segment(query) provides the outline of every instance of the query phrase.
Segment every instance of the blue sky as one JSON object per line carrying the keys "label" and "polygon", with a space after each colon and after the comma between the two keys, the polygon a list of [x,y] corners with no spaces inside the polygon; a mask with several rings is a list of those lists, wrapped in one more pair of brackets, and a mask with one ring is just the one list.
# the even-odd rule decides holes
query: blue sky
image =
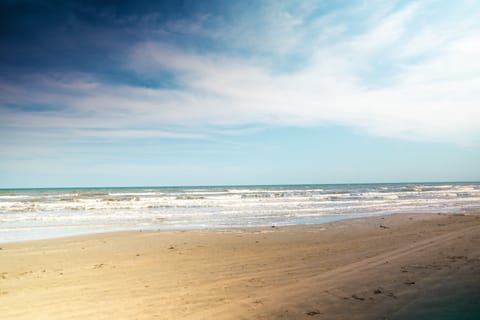
{"label": "blue sky", "polygon": [[0,7],[0,187],[171,185],[383,182],[480,180],[480,5],[474,1],[248,1],[123,1],[119,2],[79,1],[3,1]]}

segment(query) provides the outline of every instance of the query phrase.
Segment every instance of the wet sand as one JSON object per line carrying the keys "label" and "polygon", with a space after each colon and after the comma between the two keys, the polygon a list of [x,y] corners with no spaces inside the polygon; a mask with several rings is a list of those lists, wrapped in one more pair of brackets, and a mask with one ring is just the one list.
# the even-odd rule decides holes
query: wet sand
{"label": "wet sand", "polygon": [[397,319],[414,318],[413,314],[425,315],[425,310],[442,312],[443,308],[462,295],[475,295],[480,292],[480,215],[474,212],[465,215],[409,214],[351,220],[319,225],[236,230],[122,232],[18,243],[0,244],[0,314],[2,319]]}

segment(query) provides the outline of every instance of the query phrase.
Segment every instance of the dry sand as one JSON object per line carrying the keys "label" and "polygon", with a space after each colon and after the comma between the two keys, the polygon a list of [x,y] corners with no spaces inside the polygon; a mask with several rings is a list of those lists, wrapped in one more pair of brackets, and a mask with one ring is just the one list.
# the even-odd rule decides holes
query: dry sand
{"label": "dry sand", "polygon": [[219,231],[123,232],[0,245],[0,318],[7,319],[380,319],[401,318],[410,307],[436,290],[450,291],[480,285],[480,216],[475,213],[461,215],[439,215],[433,214],[403,215],[351,220],[322,225]]}

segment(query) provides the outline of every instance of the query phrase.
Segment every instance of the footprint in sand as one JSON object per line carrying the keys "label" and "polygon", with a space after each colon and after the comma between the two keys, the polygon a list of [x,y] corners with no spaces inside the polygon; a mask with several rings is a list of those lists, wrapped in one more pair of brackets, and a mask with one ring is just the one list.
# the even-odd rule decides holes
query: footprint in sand
{"label": "footprint in sand", "polygon": [[359,296],[355,294],[354,294],[352,295],[351,296],[351,297],[357,300],[363,301],[366,299],[363,297]]}
{"label": "footprint in sand", "polygon": [[320,311],[316,310],[311,310],[313,311],[306,312],[306,315],[310,316],[314,316],[322,314]]}

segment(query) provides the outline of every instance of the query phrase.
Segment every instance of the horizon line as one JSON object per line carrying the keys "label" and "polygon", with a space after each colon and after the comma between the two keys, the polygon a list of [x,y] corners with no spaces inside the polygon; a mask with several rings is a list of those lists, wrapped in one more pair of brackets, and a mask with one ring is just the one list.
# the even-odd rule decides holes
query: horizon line
{"label": "horizon line", "polygon": [[12,190],[53,189],[125,189],[129,188],[133,189],[148,188],[160,188],[164,189],[171,188],[201,188],[203,187],[208,188],[237,187],[271,187],[294,186],[320,186],[343,185],[369,185],[414,184],[454,184],[469,183],[480,184],[480,180],[467,180],[463,181],[414,181],[392,182],[355,182],[333,183],[302,183],[284,184],[286,183],[278,184],[224,184],[202,185],[163,185],[149,186],[145,185],[127,186],[68,186],[58,187],[60,186],[52,187],[0,187],[0,191]]}

